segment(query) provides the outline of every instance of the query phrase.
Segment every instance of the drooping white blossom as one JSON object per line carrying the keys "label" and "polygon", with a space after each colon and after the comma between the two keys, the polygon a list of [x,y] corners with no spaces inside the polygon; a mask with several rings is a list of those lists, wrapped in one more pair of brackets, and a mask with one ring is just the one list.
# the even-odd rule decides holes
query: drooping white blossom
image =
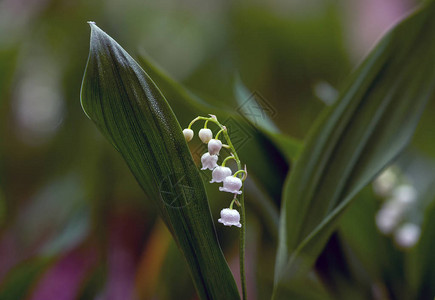
{"label": "drooping white blossom", "polygon": [[404,205],[408,205],[412,203],[417,199],[417,195],[418,195],[417,191],[413,186],[406,184],[402,184],[404,185],[400,185],[395,188],[394,189],[392,193],[392,199],[393,199],[399,203]]}
{"label": "drooping white blossom", "polygon": [[201,160],[202,166],[201,170],[203,170],[207,169],[212,170],[217,167],[218,156],[216,155],[210,155],[210,153],[206,152],[206,153],[202,155]]}
{"label": "drooping white blossom", "polygon": [[390,167],[383,171],[373,182],[373,187],[374,191],[377,195],[381,197],[385,197],[390,196],[398,180],[398,177],[396,173],[393,168]]}
{"label": "drooping white blossom", "polygon": [[401,227],[397,229],[394,235],[395,239],[395,242],[401,247],[406,248],[410,248],[414,246],[418,241],[420,237],[421,231],[420,227],[418,225],[411,223],[406,223],[401,226]]}
{"label": "drooping white blossom", "polygon": [[390,234],[397,226],[401,220],[403,213],[401,207],[393,204],[393,205],[389,204],[391,205],[385,205],[377,212],[376,217],[376,224],[379,230],[384,234]]}
{"label": "drooping white blossom", "polygon": [[232,175],[232,172],[230,168],[221,166],[219,166],[215,168],[212,173],[212,180],[209,182],[212,183],[216,182],[218,183],[222,182],[225,178]]}
{"label": "drooping white blossom", "polygon": [[203,128],[199,131],[198,135],[202,142],[206,144],[211,140],[213,135],[211,130],[207,128]]}
{"label": "drooping white blossom", "polygon": [[236,194],[240,194],[243,192],[239,190],[242,186],[242,180],[239,178],[232,176],[227,176],[223,181],[223,187],[219,187],[219,190]]}
{"label": "drooping white blossom", "polygon": [[235,226],[240,228],[242,226],[240,222],[240,215],[238,211],[234,209],[226,208],[221,210],[220,214],[221,218],[217,220],[219,222],[226,226]]}
{"label": "drooping white blossom", "polygon": [[219,155],[219,151],[221,150],[222,146],[222,142],[220,140],[212,139],[208,142],[208,152],[212,155]]}
{"label": "drooping white blossom", "polygon": [[185,139],[187,142],[191,141],[194,135],[194,134],[193,130],[189,129],[184,129],[183,132]]}

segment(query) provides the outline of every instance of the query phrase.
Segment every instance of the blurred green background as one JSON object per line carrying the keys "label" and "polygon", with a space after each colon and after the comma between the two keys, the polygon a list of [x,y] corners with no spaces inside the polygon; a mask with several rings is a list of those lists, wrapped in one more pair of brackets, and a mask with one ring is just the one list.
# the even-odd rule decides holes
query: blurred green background
{"label": "blurred green background", "polygon": [[[160,1],[116,0],[102,1],[2,0],[0,7],[0,299],[195,299],[195,292],[183,260],[165,227],[156,217],[153,206],[145,197],[120,157],[86,117],[80,106],[80,87],[89,48],[89,20],[94,21],[134,56],[143,55],[149,57],[172,77],[214,105],[238,110],[233,90],[236,78],[240,78],[250,92],[256,92],[270,109],[269,116],[281,131],[301,142],[323,108],[333,103],[343,82],[387,29],[421,3],[413,0],[377,0],[213,1]],[[266,299],[270,296],[276,241],[256,216],[258,211],[250,207],[249,196],[246,200],[248,217],[247,274],[249,299]],[[435,121],[432,117],[435,107],[432,100],[423,117],[412,144],[413,154],[432,162],[435,155]],[[380,299],[400,298],[388,284],[380,288],[354,284],[365,280],[366,274],[354,277],[340,269],[332,270],[340,279],[332,285],[341,284],[355,290],[380,289]],[[232,270],[237,274],[237,232],[217,226],[218,235]],[[320,262],[327,265],[330,250],[336,261],[344,260],[345,254],[335,248],[334,236]],[[221,206],[218,194],[209,189],[213,216],[217,218]],[[175,111],[183,128],[195,116],[186,111]],[[374,211],[364,221],[374,226]],[[401,284],[400,269],[392,286]],[[360,195],[374,199],[369,189]],[[255,193],[255,184],[247,188]]]}

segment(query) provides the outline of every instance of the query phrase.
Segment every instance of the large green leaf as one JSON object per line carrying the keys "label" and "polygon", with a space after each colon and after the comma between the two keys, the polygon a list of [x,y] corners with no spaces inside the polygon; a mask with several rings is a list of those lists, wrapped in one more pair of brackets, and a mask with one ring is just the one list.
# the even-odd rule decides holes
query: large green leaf
{"label": "large green leaf", "polygon": [[336,105],[326,111],[316,124],[311,132],[304,150],[287,180],[284,189],[280,230],[280,240],[275,271],[275,299],[282,297],[284,288],[298,277],[306,274],[318,256],[331,234],[335,229],[339,218],[357,193],[383,168],[397,156],[408,143],[413,133],[427,101],[433,92],[435,83],[435,5],[433,1],[424,8],[400,24],[386,36],[372,52],[350,80]]}
{"label": "large green leaf", "polygon": [[233,278],[218,243],[204,187],[199,173],[194,163],[177,120],[166,100],[152,80],[120,45],[91,22],[91,43],[88,61],[82,85],[81,100],[84,111],[122,156],[150,201],[153,201],[187,261],[198,293],[201,299],[239,299],[239,295]]}

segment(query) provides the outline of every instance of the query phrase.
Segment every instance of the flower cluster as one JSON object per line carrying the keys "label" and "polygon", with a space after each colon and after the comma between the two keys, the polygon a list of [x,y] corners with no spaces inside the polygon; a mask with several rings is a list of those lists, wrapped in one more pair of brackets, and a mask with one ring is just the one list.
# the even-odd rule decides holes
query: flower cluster
{"label": "flower cluster", "polygon": [[386,199],[376,215],[376,225],[381,232],[386,235],[393,234],[396,244],[402,248],[411,248],[418,242],[420,235],[420,226],[408,220],[409,215],[409,211],[413,209],[416,205],[418,194],[417,190],[404,177],[400,170],[396,165],[387,169],[377,177],[373,183],[374,192],[379,196]]}
{"label": "flower cluster", "polygon": [[[205,120],[204,127],[199,131],[198,135],[202,142],[207,145],[208,152],[204,153],[201,157],[202,170],[212,170],[212,179],[209,183],[223,183],[219,190],[225,192],[232,193],[234,196],[229,207],[221,210],[219,222],[226,226],[232,226],[241,227],[240,218],[240,214],[237,209],[233,209],[233,204],[241,205],[237,198],[242,192],[243,181],[247,178],[246,166],[241,170],[241,164],[237,154],[230,140],[226,127],[221,124],[213,114],[208,117],[196,117],[183,132],[185,138],[187,142],[192,140],[194,133],[191,127],[197,120]],[[226,166],[226,162],[232,159],[237,163],[238,169],[234,174],[230,168]],[[229,155],[223,160],[220,166],[218,163],[219,159],[222,148],[228,149]],[[215,123],[220,129],[213,138],[213,132],[207,126],[209,122]],[[227,144],[223,144],[219,137],[222,133]]]}

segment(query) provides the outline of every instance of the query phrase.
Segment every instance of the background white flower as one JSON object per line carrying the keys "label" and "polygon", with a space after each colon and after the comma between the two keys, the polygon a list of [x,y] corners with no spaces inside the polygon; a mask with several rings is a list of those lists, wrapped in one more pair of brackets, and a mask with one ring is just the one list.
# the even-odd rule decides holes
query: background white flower
{"label": "background white flower", "polygon": [[411,223],[405,223],[396,231],[394,235],[396,243],[400,246],[404,248],[410,248],[414,246],[418,241],[420,237],[421,230],[419,226],[415,224]]}

